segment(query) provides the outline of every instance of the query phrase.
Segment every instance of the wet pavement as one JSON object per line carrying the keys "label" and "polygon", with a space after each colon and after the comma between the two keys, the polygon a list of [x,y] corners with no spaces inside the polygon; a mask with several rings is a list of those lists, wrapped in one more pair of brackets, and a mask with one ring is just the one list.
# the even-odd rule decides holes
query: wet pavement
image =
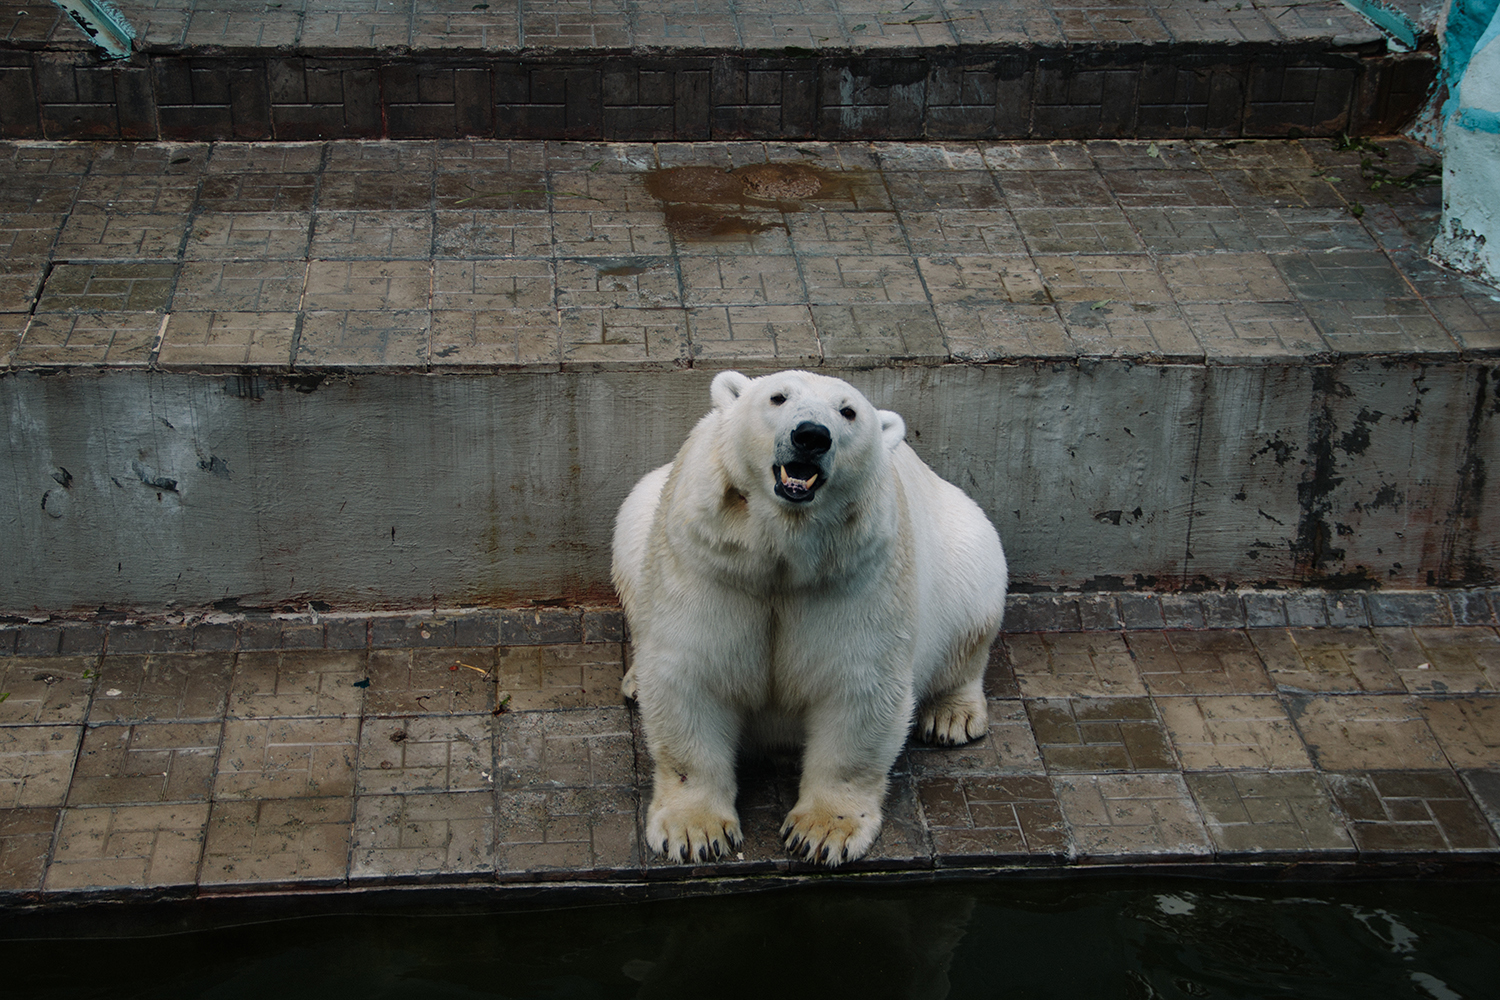
{"label": "wet pavement", "polygon": [[[748,839],[740,858],[688,867],[651,858],[639,841],[651,773],[636,715],[617,691],[628,650],[618,609],[602,607],[364,617],[227,616],[169,621],[20,624],[0,630],[0,891],[10,905],[88,898],[450,883],[642,883],[811,873],[781,850],[774,832],[795,798],[795,759],[762,759],[743,767],[739,807]],[[1206,871],[1260,864],[1267,873],[1398,862],[1445,866],[1500,858],[1500,651],[1495,592],[1348,594],[1290,591],[1156,597],[1138,594],[1015,595],[989,670],[990,734],[962,749],[908,748],[892,773],[885,828],[870,855],[849,869],[922,879],[934,872],[1002,867],[1187,866]]]}
{"label": "wet pavement", "polygon": [[1483,357],[1500,348],[1500,292],[1439,268],[1422,256],[1440,214],[1435,156],[1407,139],[1233,142],[1216,140],[893,143],[597,143],[480,141],[146,144],[6,143],[0,149],[0,359],[10,368],[137,367],[184,370],[578,371],[1132,358],[1205,363],[1298,363],[1340,356]]}

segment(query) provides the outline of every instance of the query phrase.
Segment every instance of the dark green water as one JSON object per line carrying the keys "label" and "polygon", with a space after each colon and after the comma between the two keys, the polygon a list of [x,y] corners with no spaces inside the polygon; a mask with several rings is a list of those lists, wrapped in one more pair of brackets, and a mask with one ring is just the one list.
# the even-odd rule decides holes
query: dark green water
{"label": "dark green water", "polygon": [[444,912],[432,903],[387,902],[365,911],[274,919],[253,909],[153,908],[85,912],[72,926],[12,917],[0,922],[0,995],[10,998],[294,998],[459,998],[752,997],[766,1000],[904,998],[1396,998],[1487,1000],[1500,996],[1500,881],[1276,885],[1201,880],[1003,881],[896,888],[825,885],[706,899],[480,913],[471,893],[453,905],[470,912]]}

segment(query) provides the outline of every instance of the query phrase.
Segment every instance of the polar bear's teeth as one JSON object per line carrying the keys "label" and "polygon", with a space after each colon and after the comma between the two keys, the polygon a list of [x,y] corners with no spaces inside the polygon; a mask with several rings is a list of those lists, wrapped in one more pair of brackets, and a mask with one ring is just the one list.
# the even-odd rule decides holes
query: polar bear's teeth
{"label": "polar bear's teeth", "polygon": [[817,473],[812,474],[805,482],[806,487],[811,488],[818,477]]}

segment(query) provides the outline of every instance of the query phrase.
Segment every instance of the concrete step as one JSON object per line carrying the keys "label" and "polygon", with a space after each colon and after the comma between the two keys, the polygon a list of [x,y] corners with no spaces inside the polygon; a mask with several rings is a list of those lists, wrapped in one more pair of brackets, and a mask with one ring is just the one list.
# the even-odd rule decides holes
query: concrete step
{"label": "concrete step", "polygon": [[0,4],[0,137],[17,138],[205,141],[479,137],[623,141],[757,139],[1256,137],[1393,133],[1422,107],[1436,74],[1431,11],[1411,1],[1407,14],[1364,0],[1378,23],[1333,0],[1233,3],[1184,0],[964,3],[960,0],[824,0],[640,5],[626,0],[563,4],[534,1],[394,0],[362,9],[328,10],[308,0],[187,0],[169,5],[118,3],[136,36],[129,59],[103,60],[78,27],[51,4]]}
{"label": "concrete step", "polygon": [[442,607],[610,601],[608,541],[613,513],[637,477],[670,457],[707,404],[714,371],[814,367],[843,376],[906,419],[916,451],[978,500],[1001,530],[1019,590],[1330,586],[1395,589],[1491,584],[1500,566],[1493,359],[1500,348],[1500,292],[1436,268],[1421,256],[1438,211],[1430,153],[1409,142],[1266,141],[604,144],[454,140],[293,144],[6,144],[0,172],[6,238],[0,494],[10,498],[0,611],[21,614],[117,609]]}

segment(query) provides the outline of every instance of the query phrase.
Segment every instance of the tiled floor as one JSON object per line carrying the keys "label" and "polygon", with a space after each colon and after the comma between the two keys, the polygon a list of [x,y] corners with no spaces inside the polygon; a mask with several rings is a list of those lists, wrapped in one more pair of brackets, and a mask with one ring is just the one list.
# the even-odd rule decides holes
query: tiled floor
{"label": "tiled floor", "polygon": [[1340,354],[1486,355],[1500,348],[1500,291],[1442,271],[1420,255],[1438,220],[1440,189],[1419,174],[1435,157],[1404,139],[1337,147],[1333,141],[604,144],[458,141],[139,145],[0,144],[0,363],[13,367],[144,366],[178,370],[390,368],[421,371],[576,370],[1057,359],[1103,356],[1210,363],[1300,362]]}
{"label": "tiled floor", "polygon": [[[636,714],[617,693],[627,654],[618,610],[602,608],[351,619],[265,619],[0,627],[0,884],[12,900],[156,889],[184,892],[446,881],[513,882],[590,879],[622,881],[805,870],[782,852],[775,832],[796,794],[796,760],[779,757],[745,764],[740,805],[748,839],[742,856],[718,865],[680,868],[643,852],[639,835],[651,772]],[[909,748],[893,770],[885,831],[858,869],[916,873],[966,866],[1428,860],[1500,858],[1500,698],[1493,677],[1500,642],[1492,593],[1442,595],[1225,594],[1162,598],[1145,595],[1018,595],[1011,616],[1030,630],[1005,632],[990,658],[990,734],[961,749]],[[1132,626],[1123,619],[1189,613],[1236,617],[1226,628],[1187,630]],[[1345,624],[1288,628],[1287,618],[1336,605]],[[1113,627],[1079,632],[1080,608]]]}

